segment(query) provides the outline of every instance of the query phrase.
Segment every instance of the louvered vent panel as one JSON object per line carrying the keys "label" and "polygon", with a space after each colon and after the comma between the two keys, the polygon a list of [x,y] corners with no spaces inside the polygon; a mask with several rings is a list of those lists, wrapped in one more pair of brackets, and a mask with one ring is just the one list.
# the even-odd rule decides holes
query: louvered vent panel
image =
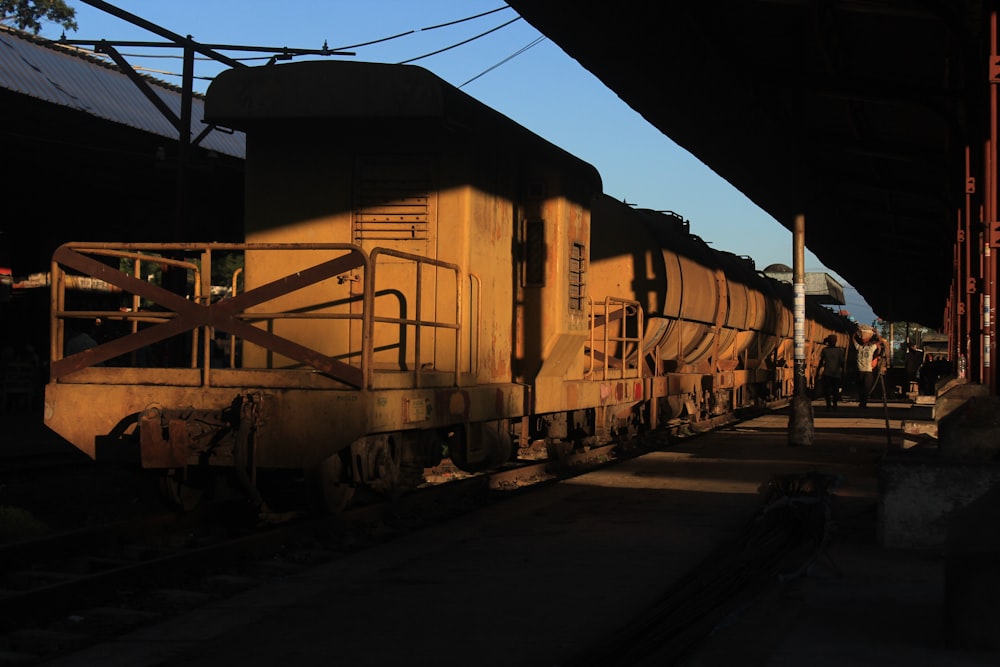
{"label": "louvered vent panel", "polygon": [[426,240],[428,236],[430,201],[430,185],[427,165],[423,162],[364,161],[359,164],[356,185],[353,229],[355,241],[410,240]]}

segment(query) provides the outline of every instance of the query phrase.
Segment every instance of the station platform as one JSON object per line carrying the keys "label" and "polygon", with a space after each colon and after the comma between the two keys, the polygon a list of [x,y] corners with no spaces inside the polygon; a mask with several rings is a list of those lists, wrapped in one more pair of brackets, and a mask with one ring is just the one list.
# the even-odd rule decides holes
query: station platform
{"label": "station platform", "polygon": [[[941,553],[881,548],[876,537],[877,465],[889,447],[898,446],[908,404],[871,404],[865,411],[849,403],[830,413],[815,404],[815,443],[804,448],[787,445],[788,412],[779,411],[683,440],[675,440],[648,454],[516,497],[495,506],[340,557],[331,562],[72,655],[47,663],[64,667],[88,665],[252,665],[337,663],[355,665],[539,665],[633,664],[814,666],[871,665],[998,665],[1000,654],[948,648],[944,633],[944,567]],[[833,502],[834,535],[816,568],[769,587],[723,623],[682,659],[666,662],[654,654],[638,660],[588,660],[587,649],[622,628],[746,527],[762,509],[762,491],[775,476],[802,474],[814,470],[842,477]]]}

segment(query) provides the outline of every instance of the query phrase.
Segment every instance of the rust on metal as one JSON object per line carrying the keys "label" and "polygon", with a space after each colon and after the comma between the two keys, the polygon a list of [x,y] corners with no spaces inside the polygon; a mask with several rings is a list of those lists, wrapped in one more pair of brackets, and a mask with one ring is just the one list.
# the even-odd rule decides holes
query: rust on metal
{"label": "rust on metal", "polygon": [[141,462],[143,467],[155,469],[180,468],[186,466],[191,443],[188,438],[185,421],[174,419],[168,420],[168,438],[164,440],[159,415],[155,416],[143,416],[139,421]]}
{"label": "rust on metal", "polygon": [[363,386],[363,370],[324,355],[297,343],[249,324],[241,318],[247,309],[324,279],[336,276],[365,265],[364,255],[356,249],[345,255],[266,284],[215,304],[201,304],[193,302],[160,286],[135,278],[84,255],[67,246],[62,246],[54,253],[54,262],[78,270],[166,308],[167,313],[155,313],[167,321],[144,329],[133,334],[65,358],[53,359],[50,374],[55,379],[156,343],[199,327],[210,326],[235,335],[308,365],[354,387]]}

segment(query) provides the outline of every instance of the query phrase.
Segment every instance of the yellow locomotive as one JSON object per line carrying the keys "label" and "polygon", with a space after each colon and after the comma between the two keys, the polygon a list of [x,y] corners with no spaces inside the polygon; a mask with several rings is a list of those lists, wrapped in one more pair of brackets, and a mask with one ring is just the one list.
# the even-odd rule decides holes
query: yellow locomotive
{"label": "yellow locomotive", "polygon": [[[388,492],[413,485],[444,454],[466,471],[493,467],[511,460],[519,446],[542,439],[568,448],[598,443],[673,420],[701,423],[791,391],[791,299],[739,258],[708,249],[673,216],[632,209],[605,196],[596,170],[418,67],[350,62],[304,62],[226,71],[209,88],[205,109],[210,122],[247,132],[245,244],[65,244],[53,256],[52,364],[45,405],[45,423],[92,457],[132,455],[146,468],[162,468],[177,493],[195,468],[230,467],[258,499],[256,477],[260,470],[308,470],[331,507],[343,506],[357,486]],[[67,286],[84,279],[104,281],[117,296],[119,308],[80,308],[67,295]],[[812,366],[821,340],[846,325],[819,308],[807,331]],[[116,330],[82,349],[67,349],[75,326],[98,319]],[[213,280],[223,262],[238,269]]]}

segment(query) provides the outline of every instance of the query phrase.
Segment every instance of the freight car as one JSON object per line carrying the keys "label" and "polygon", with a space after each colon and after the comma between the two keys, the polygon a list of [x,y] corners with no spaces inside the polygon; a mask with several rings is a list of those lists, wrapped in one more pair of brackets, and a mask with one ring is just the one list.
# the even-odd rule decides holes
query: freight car
{"label": "freight car", "polygon": [[[92,457],[130,456],[147,468],[162,469],[165,488],[181,501],[190,495],[199,470],[229,468],[260,504],[258,473],[305,470],[329,508],[341,507],[360,486],[388,493],[419,484],[423,469],[447,457],[470,472],[503,464],[533,442],[564,452],[673,422],[701,423],[770,398],[787,396],[791,388],[791,297],[742,258],[709,250],[674,216],[631,209],[601,194],[601,180],[595,169],[418,67],[346,62],[304,62],[224,72],[209,88],[205,112],[213,123],[247,132],[245,244],[66,244],[54,253],[51,377],[46,389],[45,423]],[[89,276],[122,290],[118,310],[77,310],[68,305],[62,288],[69,276]],[[89,348],[67,352],[71,328],[99,319],[107,332]],[[809,324],[810,365],[824,336],[847,328],[821,312]]]}

